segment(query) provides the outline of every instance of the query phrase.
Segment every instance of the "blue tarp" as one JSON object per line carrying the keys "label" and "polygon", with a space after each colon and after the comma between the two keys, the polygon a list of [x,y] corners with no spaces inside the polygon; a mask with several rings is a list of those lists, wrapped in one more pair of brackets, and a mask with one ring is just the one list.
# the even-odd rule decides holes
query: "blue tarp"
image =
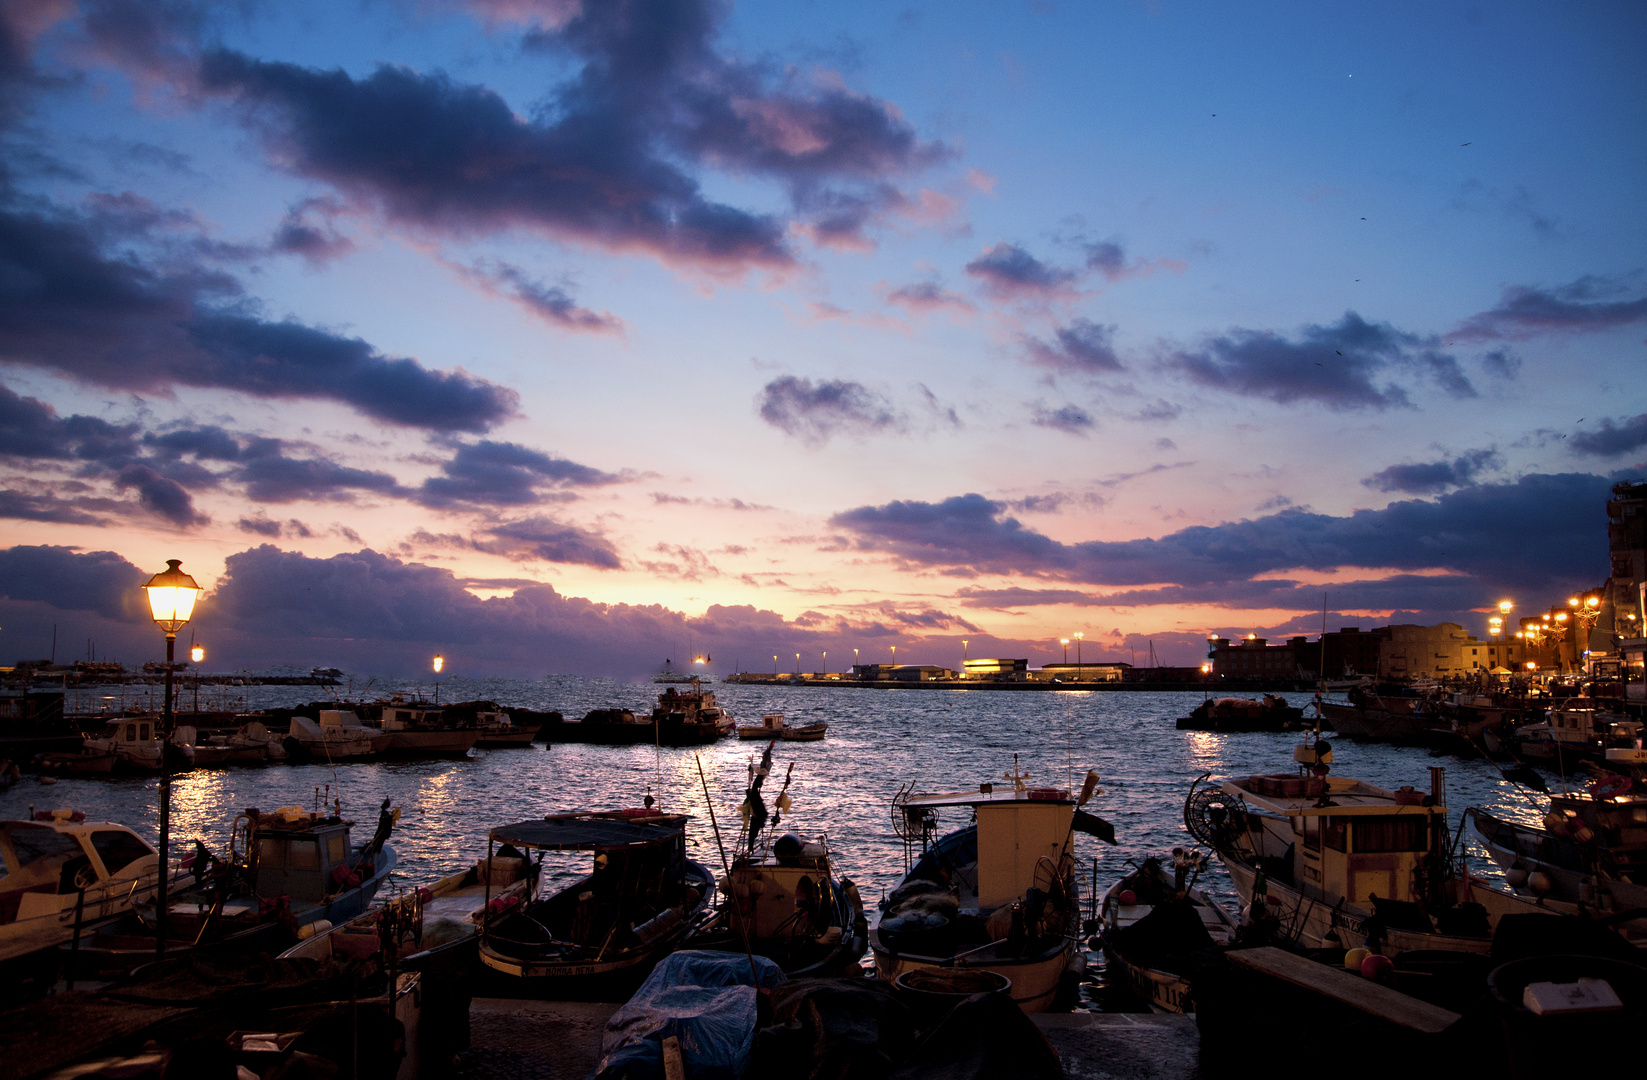
{"label": "blue tarp", "polygon": [[736,1080],[747,1066],[757,1023],[757,988],[771,989],[786,978],[776,963],[759,956],[753,957],[755,976],[752,986],[751,958],[744,954],[690,949],[672,954],[661,961],[631,999],[611,1016],[607,1023],[595,1080],[652,1080],[663,1077],[661,1042],[668,1035],[679,1038],[686,1074],[696,1080]]}

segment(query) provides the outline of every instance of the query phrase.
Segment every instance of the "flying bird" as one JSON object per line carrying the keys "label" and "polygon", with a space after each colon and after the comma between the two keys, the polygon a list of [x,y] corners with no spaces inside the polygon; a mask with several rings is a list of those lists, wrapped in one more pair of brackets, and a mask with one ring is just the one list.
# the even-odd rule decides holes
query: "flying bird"
{"label": "flying bird", "polygon": [[1470,142],[1466,142],[1462,144],[1460,145],[1466,147],[1473,144]]}
{"label": "flying bird", "polygon": [[1337,355],[1341,356],[1344,354],[1340,351],[1334,350],[1337,354]]}
{"label": "flying bird", "polygon": [[1583,422],[1585,418],[1579,418],[1578,422],[1577,420],[1576,422],[1581,423]]}
{"label": "flying bird", "polygon": [[1324,367],[1324,363],[1320,362],[1315,362],[1315,366],[1320,366]]}

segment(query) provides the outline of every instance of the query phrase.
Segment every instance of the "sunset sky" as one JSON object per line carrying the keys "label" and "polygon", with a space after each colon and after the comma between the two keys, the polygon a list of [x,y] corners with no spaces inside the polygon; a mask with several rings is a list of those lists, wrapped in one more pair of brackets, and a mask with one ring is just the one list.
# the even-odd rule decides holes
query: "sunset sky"
{"label": "sunset sky", "polygon": [[209,589],[194,626],[217,668],[334,664],[362,673],[420,671],[441,650],[455,673],[636,675],[699,651],[720,671],[891,659],[958,665],[962,652],[1058,660],[1058,638],[1084,632],[1086,658],[1199,663],[1208,633],[1282,635],[1339,626],[1456,620],[1477,634],[1499,598],[1542,607],[1607,578],[1604,504],[1610,484],[1647,475],[1647,8],[1639,3],[755,3],[478,0],[246,3],[0,0],[0,663],[56,654],[144,661],[159,649],[136,586],[175,557]]}

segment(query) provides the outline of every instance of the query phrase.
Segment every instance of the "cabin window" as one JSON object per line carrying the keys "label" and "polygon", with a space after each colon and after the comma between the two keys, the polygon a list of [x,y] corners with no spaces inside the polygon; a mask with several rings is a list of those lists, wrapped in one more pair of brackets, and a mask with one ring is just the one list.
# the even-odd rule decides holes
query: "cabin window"
{"label": "cabin window", "polygon": [[1425,819],[1419,815],[1357,818],[1354,823],[1354,846],[1356,854],[1420,851],[1426,850],[1426,836]]}
{"label": "cabin window", "polygon": [[318,845],[314,842],[306,840],[292,841],[288,846],[287,867],[294,870],[317,870],[319,866],[319,852]]}
{"label": "cabin window", "polygon": [[411,713],[404,711],[397,711],[394,718],[399,722],[409,722],[411,718]]}
{"label": "cabin window", "polygon": [[283,841],[275,839],[262,839],[259,844],[259,865],[264,868],[273,869],[282,869],[285,865],[285,857],[286,845]]}
{"label": "cabin window", "polygon": [[74,837],[45,827],[25,827],[14,829],[11,834],[12,842],[20,867],[26,867],[39,860],[53,856],[76,855],[81,853],[80,845]]}
{"label": "cabin window", "polygon": [[125,737],[127,741],[134,741],[138,738],[137,733],[137,728],[135,724],[130,724],[126,726],[126,732]]}
{"label": "cabin window", "polygon": [[331,865],[335,866],[344,863],[347,854],[346,845],[346,836],[339,834],[328,838],[327,842],[328,860]]}
{"label": "cabin window", "polygon": [[138,726],[139,735],[137,737],[143,741],[148,741],[151,737],[151,729],[149,723],[143,723]]}
{"label": "cabin window", "polygon": [[1319,851],[1321,846],[1321,840],[1320,817],[1306,817],[1303,821],[1303,837],[1306,850]]}
{"label": "cabin window", "polygon": [[1348,824],[1346,819],[1341,817],[1333,818],[1322,818],[1323,842],[1327,848],[1340,852],[1346,852],[1346,844]]}
{"label": "cabin window", "polygon": [[113,876],[134,862],[150,854],[151,850],[137,837],[128,832],[112,830],[99,830],[91,835],[92,844],[101,859],[108,874]]}

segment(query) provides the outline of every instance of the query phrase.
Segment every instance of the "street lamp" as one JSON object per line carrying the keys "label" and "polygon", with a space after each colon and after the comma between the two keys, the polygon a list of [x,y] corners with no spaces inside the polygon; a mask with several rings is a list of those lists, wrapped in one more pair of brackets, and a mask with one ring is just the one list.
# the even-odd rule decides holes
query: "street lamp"
{"label": "street lamp", "polygon": [[1078,657],[1078,670],[1083,667],[1081,659],[1081,643],[1084,638],[1084,632],[1077,632],[1072,635],[1076,641]]}
{"label": "street lamp", "polygon": [[[205,649],[202,645],[196,644],[191,647],[190,656],[192,662],[196,665],[201,664],[205,657]],[[199,722],[199,707],[198,700],[199,696],[200,674],[197,667],[194,678],[194,711],[196,722]]]}
{"label": "street lamp", "polygon": [[828,672],[827,669],[827,650],[822,650],[822,659],[823,675],[827,677]]}
{"label": "street lamp", "polygon": [[963,639],[963,672],[965,669],[968,659],[969,639]]}
{"label": "street lamp", "polygon": [[439,699],[439,679],[438,677],[443,670],[445,661],[442,655],[438,654],[433,657],[432,665],[435,676],[435,703],[438,707]]}
{"label": "street lamp", "polygon": [[801,655],[798,651],[795,655],[797,664],[796,670],[796,674],[799,675],[801,674],[800,661]]}
{"label": "street lamp", "polygon": [[1070,642],[1070,638],[1060,638],[1059,640],[1063,650],[1063,663],[1067,668],[1067,656],[1068,646]]}
{"label": "street lamp", "polygon": [[168,560],[166,570],[153,576],[145,587],[153,621],[163,629],[166,642],[166,655],[161,755],[159,838],[159,877],[156,896],[157,905],[156,960],[163,959],[165,954],[167,911],[167,884],[169,860],[169,820],[171,785],[171,740],[173,721],[173,695],[174,653],[176,634],[189,620],[201,589],[191,576],[181,571],[179,560]]}
{"label": "street lamp", "polygon": [[778,655],[774,653],[773,657],[774,665],[774,676],[776,677],[778,673]]}

